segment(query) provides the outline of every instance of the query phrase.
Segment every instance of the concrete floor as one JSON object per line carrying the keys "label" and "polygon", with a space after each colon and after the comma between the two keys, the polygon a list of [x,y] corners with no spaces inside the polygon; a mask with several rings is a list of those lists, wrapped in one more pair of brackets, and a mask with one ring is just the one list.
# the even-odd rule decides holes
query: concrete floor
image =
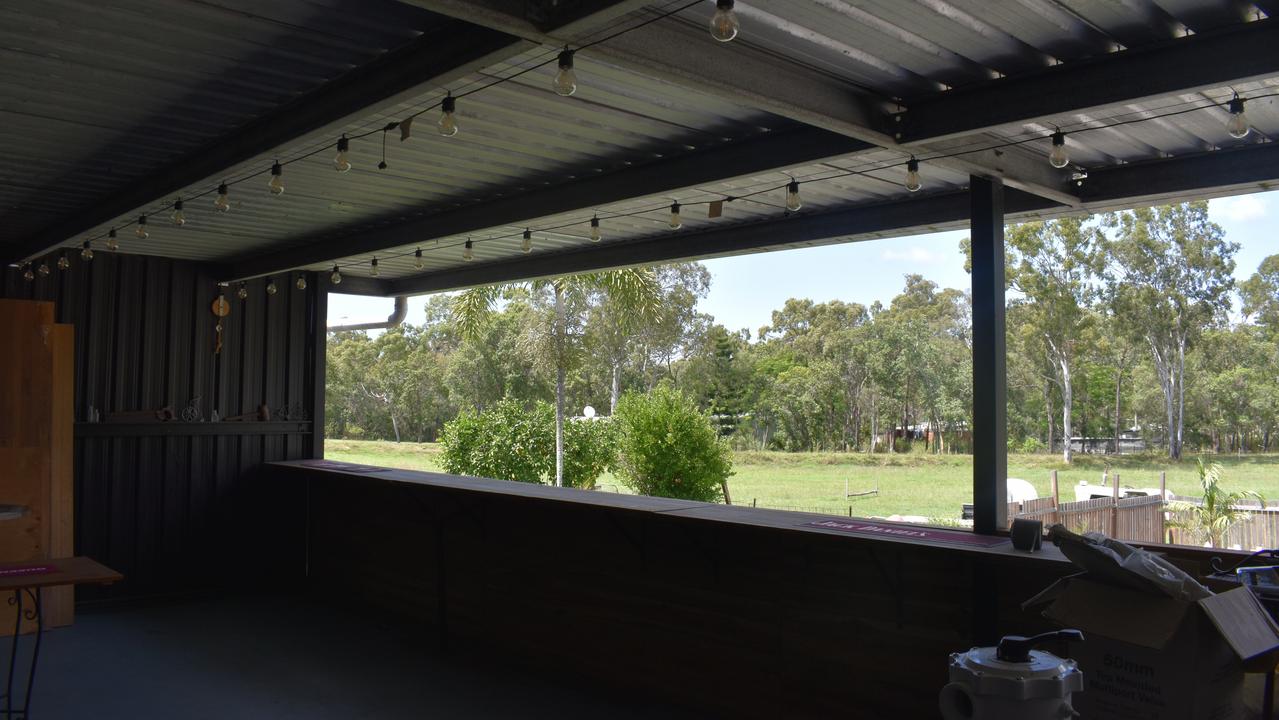
{"label": "concrete floor", "polygon": [[510,667],[442,655],[429,648],[429,642],[349,612],[296,598],[272,597],[264,599],[208,599],[148,607],[81,612],[75,626],[45,633],[31,716],[36,720],[152,720],[292,720],[432,718],[689,718],[706,716],[659,705],[640,705],[633,694],[624,695]]}

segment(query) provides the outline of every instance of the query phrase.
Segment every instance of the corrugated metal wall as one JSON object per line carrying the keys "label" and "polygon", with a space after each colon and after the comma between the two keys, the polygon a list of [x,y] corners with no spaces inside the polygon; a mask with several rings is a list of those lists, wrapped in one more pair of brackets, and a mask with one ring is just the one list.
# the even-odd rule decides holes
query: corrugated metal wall
{"label": "corrugated metal wall", "polygon": [[[224,321],[223,351],[214,355],[216,317],[210,312],[218,287],[198,264],[161,258],[99,252],[91,263],[73,255],[71,268],[60,272],[50,257],[51,275],[26,282],[19,268],[4,269],[0,297],[54,300],[58,321],[76,326],[76,456],[75,460],[76,552],[104,562],[125,574],[126,582],[106,590],[83,590],[79,599],[159,594],[220,585],[229,577],[242,581],[274,575],[283,579],[302,566],[290,536],[300,542],[304,501],[280,485],[261,481],[255,471],[263,462],[308,457],[315,452],[310,420],[316,416],[315,322],[323,323],[324,286],[312,277],[307,290],[296,290],[290,278],[278,278],[279,293],[268,297],[263,279],[248,283],[249,299],[240,301],[231,287],[225,291],[233,311]],[[253,411],[264,402],[274,411],[291,408],[290,421],[266,423],[85,423],[89,404],[106,414],[171,406],[178,413],[197,396],[205,419],[214,407],[224,417]]]}

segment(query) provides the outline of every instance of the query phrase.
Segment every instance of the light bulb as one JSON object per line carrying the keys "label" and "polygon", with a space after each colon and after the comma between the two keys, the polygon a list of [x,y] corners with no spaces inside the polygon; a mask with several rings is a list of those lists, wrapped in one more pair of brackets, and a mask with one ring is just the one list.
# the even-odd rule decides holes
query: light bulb
{"label": "light bulb", "polygon": [[339,285],[342,281],[342,277],[338,265],[335,264],[332,271],[330,275],[330,280],[333,285]]}
{"label": "light bulb", "polygon": [[462,256],[463,260],[468,262],[473,260],[473,242],[469,239],[465,242]]}
{"label": "light bulb", "polygon": [[553,91],[562,96],[570,96],[574,94],[577,88],[574,67],[574,51],[565,48],[558,56],[558,70],[552,85]]}
{"label": "light bulb", "polygon": [[1250,131],[1250,125],[1244,111],[1244,100],[1235,96],[1229,103],[1229,111],[1231,116],[1227,123],[1226,128],[1230,136],[1237,139],[1241,139],[1247,136]]}
{"label": "light bulb", "polygon": [[793,180],[787,184],[786,205],[787,210],[792,212],[800,210],[802,206],[802,201],[799,192],[799,183]]}
{"label": "light bulb", "polygon": [[420,270],[424,269],[424,262],[422,252],[419,247],[415,252],[415,258],[414,263],[415,269]]}
{"label": "light bulb", "polygon": [[593,217],[590,222],[590,239],[594,242],[600,242],[602,238],[599,217]]}
{"label": "light bulb", "polygon": [[150,236],[147,230],[147,218],[145,215],[141,215],[138,220],[135,235],[140,239],[146,239]]}
{"label": "light bulb", "polygon": [[273,165],[270,172],[271,176],[268,186],[272,195],[281,195],[284,191],[284,184],[282,180],[282,167],[277,160]]}
{"label": "light bulb", "polygon": [[296,289],[301,290],[305,290],[307,287],[307,282],[306,278],[304,274],[299,274],[295,282]]}
{"label": "light bulb", "polygon": [[50,273],[50,269],[47,262],[42,260],[40,264],[37,269],[38,274],[43,277],[47,277]]}
{"label": "light bulb", "polygon": [[673,203],[670,207],[669,229],[676,230],[682,228],[682,222],[680,214],[680,207],[679,203]]}
{"label": "light bulb", "polygon": [[180,227],[185,225],[186,221],[184,211],[183,201],[180,199],[174,201],[173,212],[171,216],[171,220],[174,225]]}
{"label": "light bulb", "polygon": [[344,173],[350,170],[352,166],[348,159],[349,145],[349,141],[344,134],[337,142],[337,153],[334,159],[334,167],[337,172]]}
{"label": "light bulb", "polygon": [[716,4],[717,8],[710,21],[710,32],[713,38],[722,42],[732,41],[739,33],[740,25],[734,9],[735,0],[717,0]]}
{"label": "light bulb", "polygon": [[241,282],[237,289],[237,297],[242,300],[247,299],[249,294],[247,288],[246,283]]}
{"label": "light bulb", "polygon": [[1065,137],[1062,132],[1058,131],[1052,134],[1051,139],[1052,147],[1048,158],[1051,165],[1055,168],[1061,169],[1066,167],[1069,163],[1069,159],[1065,144]]}
{"label": "light bulb", "polygon": [[56,264],[59,270],[66,271],[70,266],[70,262],[65,250],[64,250],[57,261]]}
{"label": "light bulb", "polygon": [[371,260],[370,275],[373,277],[379,277],[380,273],[378,262],[377,258],[375,257]]}
{"label": "light bulb", "polygon": [[907,163],[907,171],[905,179],[905,186],[908,191],[913,192],[917,192],[922,188],[922,184],[919,172],[919,162],[912,156]]}
{"label": "light bulb", "polygon": [[36,278],[29,262],[25,267],[23,274],[23,278],[28,281],[32,281]]}
{"label": "light bulb", "polygon": [[229,192],[227,184],[224,182],[218,186],[217,195],[213,204],[216,211],[223,212],[229,211],[230,207],[228,192]]}
{"label": "light bulb", "polygon": [[450,137],[454,136],[458,133],[459,129],[455,115],[456,105],[456,100],[449,94],[443,99],[441,104],[442,114],[438,124],[438,129],[441,136]]}
{"label": "light bulb", "polygon": [[526,229],[523,234],[521,246],[522,252],[526,254],[530,253],[532,248],[532,237],[531,230]]}
{"label": "light bulb", "polygon": [[274,295],[279,291],[273,278],[269,278],[265,287],[265,292],[269,295]]}
{"label": "light bulb", "polygon": [[119,243],[116,229],[112,228],[109,231],[106,243],[106,248],[110,251],[119,251]]}
{"label": "light bulb", "polygon": [[90,240],[85,240],[82,245],[82,249],[80,255],[83,260],[90,261],[94,258],[94,252],[92,249]]}

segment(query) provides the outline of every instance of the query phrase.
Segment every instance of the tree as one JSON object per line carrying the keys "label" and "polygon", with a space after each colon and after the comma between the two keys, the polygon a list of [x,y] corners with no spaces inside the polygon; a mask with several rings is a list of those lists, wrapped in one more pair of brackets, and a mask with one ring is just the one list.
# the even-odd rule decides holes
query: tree
{"label": "tree", "polygon": [[616,317],[619,324],[639,323],[652,318],[657,312],[660,301],[659,288],[652,270],[632,268],[613,271],[566,276],[517,284],[487,286],[469,289],[458,294],[453,301],[453,318],[465,336],[476,337],[489,322],[495,302],[513,292],[530,292],[534,297],[550,295],[550,307],[540,322],[530,328],[539,358],[552,364],[555,371],[555,486],[562,486],[564,478],[564,414],[566,374],[578,351],[585,310],[593,300],[604,299],[627,312],[619,312]]}
{"label": "tree", "polygon": [[1177,501],[1169,504],[1169,511],[1183,515],[1169,524],[1173,527],[1184,529],[1200,537],[1214,547],[1222,547],[1229,531],[1234,525],[1248,519],[1249,513],[1236,507],[1244,501],[1250,499],[1264,502],[1261,495],[1253,491],[1225,491],[1220,484],[1223,468],[1217,463],[1206,466],[1201,457],[1196,459],[1201,488],[1201,496],[1198,502]]}
{"label": "tree", "polygon": [[1240,294],[1242,301],[1242,310],[1245,317],[1254,320],[1274,340],[1279,341],[1279,253],[1264,258],[1255,273],[1240,285]]}
{"label": "tree", "polygon": [[1181,459],[1184,434],[1185,387],[1185,361],[1187,351],[1205,327],[1223,319],[1230,306],[1230,293],[1233,288],[1234,257],[1239,244],[1226,241],[1222,229],[1209,220],[1206,201],[1128,211],[1108,218],[1108,223],[1118,234],[1106,244],[1111,260],[1107,276],[1107,292],[1112,310],[1126,327],[1149,348],[1164,401],[1170,459]]}

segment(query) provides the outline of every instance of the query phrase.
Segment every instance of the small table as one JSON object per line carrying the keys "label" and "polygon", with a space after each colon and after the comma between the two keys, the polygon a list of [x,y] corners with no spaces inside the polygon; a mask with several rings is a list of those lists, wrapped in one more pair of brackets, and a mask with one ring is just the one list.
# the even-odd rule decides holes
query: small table
{"label": "small table", "polygon": [[[42,591],[44,587],[85,584],[111,584],[124,578],[121,574],[87,557],[72,557],[16,563],[0,563],[0,593],[9,592],[8,604],[15,607],[15,621],[4,694],[0,698],[4,700],[4,708],[0,715],[7,720],[29,720],[31,698],[39,657],[40,645],[43,632]],[[21,707],[15,708],[16,701],[14,678],[21,636],[22,623],[24,619],[36,622],[31,662]],[[24,604],[29,597],[31,608]]]}

